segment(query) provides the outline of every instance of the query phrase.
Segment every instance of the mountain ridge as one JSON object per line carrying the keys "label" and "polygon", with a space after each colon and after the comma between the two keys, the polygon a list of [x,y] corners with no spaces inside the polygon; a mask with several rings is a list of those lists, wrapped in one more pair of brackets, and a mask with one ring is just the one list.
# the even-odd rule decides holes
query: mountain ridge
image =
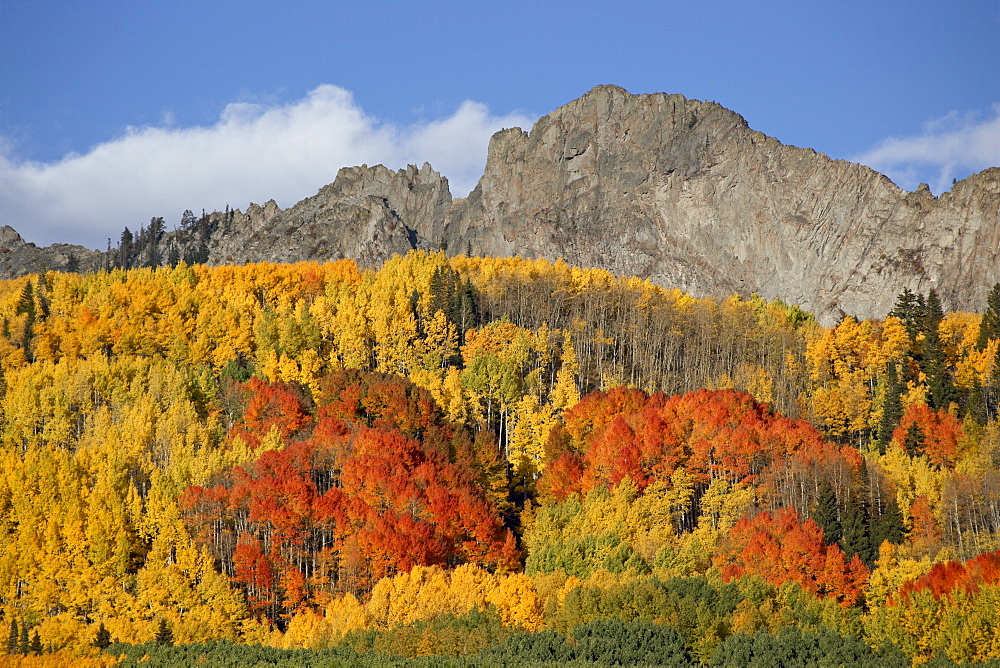
{"label": "mountain ridge", "polygon": [[[181,229],[163,234],[161,261],[190,258],[213,263],[351,258],[368,267],[407,250],[445,248],[449,254],[539,257],[641,277],[703,297],[754,293],[800,305],[828,324],[845,316],[884,317],[904,287],[919,293],[935,288],[947,306],[960,310],[982,309],[988,289],[1000,279],[1000,168],[989,168],[957,183],[950,191],[935,198],[925,186],[908,193],[871,168],[780,142],[751,128],[741,115],[717,104],[664,93],[633,95],[618,86],[603,85],[539,118],[529,132],[516,127],[499,131],[491,139],[484,174],[467,198],[452,198],[447,179],[427,164],[393,171],[381,165],[344,168],[316,194],[282,211],[274,202],[203,217],[199,231]],[[41,250],[22,244],[0,259],[0,271],[9,276],[31,269],[12,260],[19,250],[36,263]],[[81,269],[108,266],[111,256],[76,251]]]}

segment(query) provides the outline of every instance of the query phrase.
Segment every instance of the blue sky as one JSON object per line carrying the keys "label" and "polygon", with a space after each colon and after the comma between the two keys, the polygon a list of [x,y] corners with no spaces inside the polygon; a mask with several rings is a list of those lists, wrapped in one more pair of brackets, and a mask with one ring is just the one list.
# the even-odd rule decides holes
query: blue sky
{"label": "blue sky", "polygon": [[158,215],[174,226],[183,210],[220,209],[274,198],[285,208],[333,180],[339,166],[383,162],[394,169],[426,160],[451,179],[457,197],[472,189],[484,163],[488,136],[499,127],[523,126],[601,83],[616,83],[635,93],[667,92],[716,101],[744,116],[752,127],[789,144],[811,147],[837,158],[863,160],[909,189],[926,180],[936,194],[973,172],[1000,163],[1000,2],[941,2],[541,2],[339,2],[0,0],[0,220],[39,245],[66,240],[101,248],[127,225],[134,229]]}

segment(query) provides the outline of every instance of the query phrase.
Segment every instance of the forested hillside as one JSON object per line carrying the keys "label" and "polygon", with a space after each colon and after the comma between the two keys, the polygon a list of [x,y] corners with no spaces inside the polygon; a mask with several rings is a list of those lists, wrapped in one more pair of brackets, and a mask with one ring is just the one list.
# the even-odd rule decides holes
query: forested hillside
{"label": "forested hillside", "polygon": [[642,281],[556,263],[414,252],[362,273],[353,262],[165,267],[75,274],[47,272],[0,283],[2,414],[0,444],[0,604],[11,654],[39,653],[38,664],[89,660],[101,666],[123,653],[199,652],[206,657],[310,657],[317,665],[382,661],[378,658],[448,655],[459,665],[614,661],[734,664],[820,650],[847,663],[1000,660],[1000,424],[997,417],[1000,287],[994,289],[983,315],[943,312],[936,295],[902,294],[886,318],[822,327],[798,307],[756,299],[701,300]]}

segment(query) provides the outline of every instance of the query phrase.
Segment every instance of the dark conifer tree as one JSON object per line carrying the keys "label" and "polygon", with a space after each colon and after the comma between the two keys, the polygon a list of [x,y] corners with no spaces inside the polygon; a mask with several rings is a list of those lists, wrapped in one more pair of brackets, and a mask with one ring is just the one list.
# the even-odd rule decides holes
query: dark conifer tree
{"label": "dark conifer tree", "polygon": [[34,327],[37,312],[33,286],[30,280],[25,283],[18,303],[16,313],[25,315],[25,321],[20,344],[29,362],[32,361],[32,342],[34,335]]}
{"label": "dark conifer tree", "polygon": [[874,562],[874,557],[869,532],[869,523],[865,501],[861,495],[852,491],[848,496],[841,519],[842,535],[840,541],[840,545],[848,559],[856,554],[866,563],[870,564]]}
{"label": "dark conifer tree", "polygon": [[167,262],[168,266],[175,267],[180,263],[180,251],[176,239],[169,244],[169,247]]}
{"label": "dark conifer tree", "polygon": [[101,621],[94,642],[94,646],[103,650],[111,644],[111,635],[102,622]]}
{"label": "dark conifer tree", "polygon": [[18,302],[16,310],[17,315],[23,314],[27,316],[29,321],[33,323],[37,314],[33,283],[28,279],[23,287]]}
{"label": "dark conifer tree", "polygon": [[478,292],[471,282],[467,280],[458,286],[453,309],[453,321],[458,329],[460,342],[464,343],[465,334],[471,329],[480,326],[480,314]]}
{"label": "dark conifer tree", "polygon": [[901,544],[905,537],[906,532],[900,510],[894,494],[890,494],[883,502],[882,513],[871,525],[871,545],[876,557],[878,548],[885,541],[895,544]]}
{"label": "dark conifer tree", "polygon": [[891,440],[892,434],[898,425],[903,413],[901,397],[903,392],[904,386],[900,379],[894,362],[890,361],[887,367],[886,389],[883,404],[882,416],[879,424],[876,443],[880,454],[884,454],[886,448]]}
{"label": "dark conifer tree", "polygon": [[409,303],[411,312],[416,323],[418,335],[422,335],[424,331],[424,323],[419,309],[420,293],[415,289],[413,289],[409,298]]}
{"label": "dark conifer tree", "polygon": [[944,311],[936,291],[932,288],[928,293],[925,304],[924,321],[925,331],[935,330],[936,331],[944,317]]}
{"label": "dark conifer tree", "polygon": [[990,339],[996,339],[1000,338],[1000,283],[996,283],[991,290],[987,298],[987,306],[980,325],[979,335],[977,343],[979,350],[984,350]]}
{"label": "dark conifer tree", "polygon": [[32,636],[29,648],[31,653],[38,655],[42,654],[43,648],[41,641],[39,633],[37,629],[35,629]]}
{"label": "dark conifer tree", "polygon": [[926,305],[922,296],[914,293],[905,287],[903,291],[898,297],[896,304],[890,314],[902,320],[912,343],[916,342],[917,337],[920,332],[926,310]]}
{"label": "dark conifer tree", "polygon": [[40,320],[44,320],[48,318],[50,309],[48,273],[43,262],[40,268],[35,289],[35,303],[36,317]]}
{"label": "dark conifer tree", "polygon": [[154,640],[157,644],[167,646],[172,646],[174,640],[172,631],[169,627],[165,619],[161,617],[159,623],[158,629]]}
{"label": "dark conifer tree", "polygon": [[966,399],[964,407],[964,414],[970,417],[981,425],[985,425],[988,421],[990,417],[988,410],[986,398],[988,389],[982,386],[978,375],[974,375],[973,380]]}
{"label": "dark conifer tree", "polygon": [[826,543],[835,543],[840,540],[842,532],[837,501],[832,485],[827,480],[820,486],[815,508],[812,514],[812,518],[823,530]]}
{"label": "dark conifer tree", "polygon": [[936,409],[947,409],[951,403],[958,400],[958,394],[954,384],[951,371],[948,366],[943,343],[940,338],[939,326],[944,317],[943,309],[935,290],[931,289],[928,295],[922,324],[923,340],[918,361],[927,378],[928,390],[928,405]]}
{"label": "dark conifer tree", "polygon": [[10,625],[10,629],[7,646],[7,653],[10,655],[17,654],[19,647],[19,628],[16,620],[11,619]]}
{"label": "dark conifer tree", "polygon": [[149,228],[145,230],[144,249],[144,266],[151,267],[156,267],[160,265],[162,259],[160,248],[160,243],[165,230],[165,225],[163,217],[151,217]]}
{"label": "dark conifer tree", "polygon": [[[988,295],[986,308],[981,322],[977,346],[979,350],[984,350],[991,339],[1000,339],[1000,283],[996,283]],[[1000,399],[1000,365],[995,360],[989,372],[987,381],[981,391],[982,407],[982,414],[987,420],[996,416],[998,399]]]}
{"label": "dark conifer tree", "polygon": [[185,232],[190,232],[197,223],[197,219],[194,213],[190,210],[185,210],[182,214],[180,222],[180,229]]}
{"label": "dark conifer tree", "polygon": [[909,426],[904,436],[903,444],[903,448],[908,455],[913,456],[917,456],[923,453],[925,436],[922,430],[915,420]]}
{"label": "dark conifer tree", "polygon": [[134,238],[132,233],[127,226],[125,227],[120,239],[118,250],[117,266],[123,269],[128,269],[132,267],[135,250],[134,247]]}
{"label": "dark conifer tree", "polygon": [[22,621],[20,636],[20,645],[19,649],[21,654],[26,655],[30,652],[30,644],[28,624]]}
{"label": "dark conifer tree", "polygon": [[448,264],[435,269],[430,279],[430,305],[429,312],[432,317],[439,310],[445,313],[449,320],[453,320],[455,295],[457,291],[457,274]]}

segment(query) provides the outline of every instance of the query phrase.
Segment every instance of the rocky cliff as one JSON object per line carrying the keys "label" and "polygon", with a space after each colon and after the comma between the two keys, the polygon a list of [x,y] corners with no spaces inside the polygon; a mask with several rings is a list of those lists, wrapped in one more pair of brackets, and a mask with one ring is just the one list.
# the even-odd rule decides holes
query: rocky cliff
{"label": "rocky cliff", "polygon": [[55,244],[41,248],[31,242],[27,242],[10,226],[5,225],[0,228],[0,278],[11,278],[39,271],[41,268],[66,271],[84,271],[100,269],[103,265],[104,254],[77,245],[67,244]]}
{"label": "rocky cliff", "polygon": [[436,246],[442,235],[441,229],[452,203],[447,180],[425,163],[420,170],[413,166],[394,172],[381,165],[343,168],[333,183],[324,187],[316,194],[283,211],[272,201],[263,206],[251,205],[245,215],[237,211],[216,225],[210,242],[208,262],[214,264],[264,261],[287,262],[310,259],[327,260],[351,258],[366,266],[374,266],[396,253],[403,254],[414,248]]}
{"label": "rocky cliff", "polygon": [[346,168],[315,195],[282,212],[274,202],[207,217],[199,238],[189,230],[165,234],[163,258],[196,257],[211,263],[351,258],[368,267],[412,248],[446,248],[449,253],[543,257],[642,277],[704,297],[754,293],[801,305],[829,324],[844,315],[884,317],[904,287],[923,293],[935,287],[947,307],[966,310],[982,309],[987,291],[1000,277],[1000,169],[993,168],[967,178],[937,199],[925,187],[906,193],[873,169],[787,145],[750,129],[742,117],[716,104],[667,94],[633,95],[616,86],[600,86],[537,121],[529,133],[514,127],[493,136],[484,175],[468,198],[452,200],[447,181],[427,164],[394,172],[382,166]]}
{"label": "rocky cliff", "polygon": [[799,304],[828,323],[845,314],[867,317],[884,317],[904,287],[923,292],[935,287],[947,306],[962,309],[981,309],[990,286],[1000,279],[1000,169],[990,169],[958,183],[951,192],[935,199],[925,187],[908,194],[872,169],[788,145],[749,129],[743,118],[719,105],[667,94],[631,95],[619,87],[602,86],[540,119],[528,133],[514,128],[493,136],[485,173],[474,193],[453,208],[444,234],[450,248],[476,254],[564,257],[571,264],[604,267],[616,273],[641,276],[700,295],[758,294]]}

